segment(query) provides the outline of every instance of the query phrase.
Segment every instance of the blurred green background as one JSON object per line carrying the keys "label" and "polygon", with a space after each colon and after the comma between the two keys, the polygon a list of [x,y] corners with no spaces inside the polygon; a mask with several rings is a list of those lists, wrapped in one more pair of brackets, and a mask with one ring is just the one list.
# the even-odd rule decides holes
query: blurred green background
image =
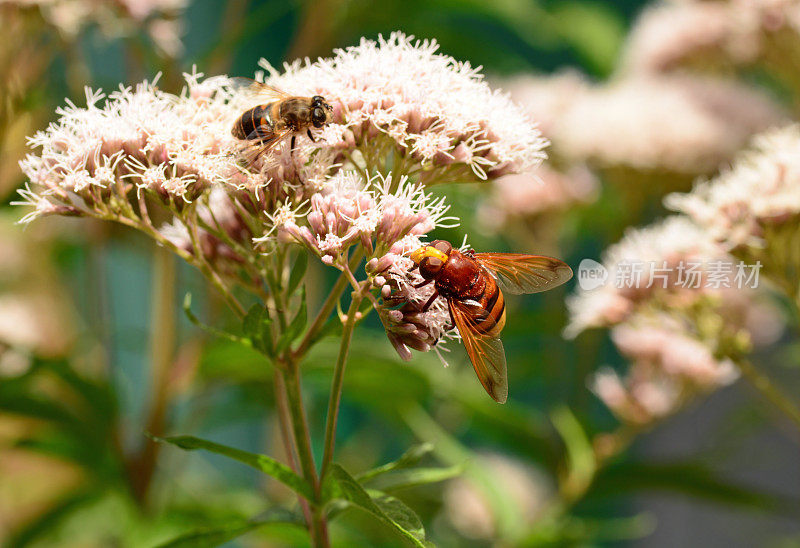
{"label": "blurred green background", "polygon": [[[0,2],[0,27],[9,33],[0,47],[3,101],[0,188],[4,197],[0,238],[0,339],[5,350],[0,362],[0,544],[10,546],[152,546],[188,531],[244,520],[265,510],[268,501],[293,505],[292,494],[241,465],[213,456],[153,446],[142,432],[193,434],[244,449],[281,457],[274,419],[270,377],[258,356],[234,344],[207,338],[184,319],[180,304],[188,291],[204,315],[232,325],[197,274],[176,260],[159,255],[143,237],[115,226],[48,218],[24,230],[13,224],[23,212],[9,205],[23,179],[15,164],[24,152],[24,137],[49,124],[65,97],[81,105],[84,86],[109,90],[162,74],[159,86],[179,93],[183,70],[251,77],[261,56],[277,67],[285,60],[328,55],[331,50],[396,30],[439,41],[443,52],[482,67],[492,82],[522,74],[547,75],[571,66],[599,81],[612,77],[627,34],[644,1],[529,0],[229,1],[198,0],[163,13],[182,45],[172,48],[152,22],[119,15],[117,3],[109,1],[114,17],[88,18],[70,33],[55,23],[47,7]],[[396,494],[423,517],[430,537],[440,546],[613,545],[664,546],[794,546],[800,543],[797,501],[800,487],[796,434],[790,435],[738,385],[727,387],[635,440],[632,449],[608,465],[578,497],[549,507],[558,478],[581,475],[581,457],[596,434],[614,429],[615,419],[587,388],[588,375],[600,365],[624,365],[605,333],[589,333],[574,341],[564,341],[565,298],[575,282],[555,292],[510,299],[505,341],[513,400],[501,408],[483,394],[460,346],[452,344],[446,369],[431,352],[403,364],[392,350],[376,317],[357,335],[347,373],[337,449],[348,469],[363,470],[397,457],[411,442],[430,441],[436,448],[431,459],[448,466],[470,461],[468,476],[485,490],[482,500],[454,481],[398,490]],[[597,202],[562,214],[545,246],[575,267],[583,257],[597,258],[630,221],[612,187],[604,187]],[[484,231],[475,211],[487,188],[462,185],[442,188],[463,225],[434,235],[459,243],[465,233],[477,249],[542,252],[535,236]],[[336,340],[322,343],[307,364],[305,385],[311,395],[312,425],[322,425]],[[335,524],[333,534],[339,546],[403,546],[400,538],[351,511]],[[278,525],[262,527],[228,546],[304,546],[303,530]],[[174,327],[169,370],[152,367],[160,348],[152,342]],[[657,195],[634,218],[643,225],[663,213]],[[312,300],[324,297],[331,272],[318,267]],[[797,370],[775,367],[787,387],[799,387]],[[175,282],[152,276],[155,262],[161,270],[174,268]],[[798,363],[798,347],[788,346],[789,359],[772,361]],[[172,306],[155,306],[166,293]],[[81,2],[63,2],[67,12]]]}

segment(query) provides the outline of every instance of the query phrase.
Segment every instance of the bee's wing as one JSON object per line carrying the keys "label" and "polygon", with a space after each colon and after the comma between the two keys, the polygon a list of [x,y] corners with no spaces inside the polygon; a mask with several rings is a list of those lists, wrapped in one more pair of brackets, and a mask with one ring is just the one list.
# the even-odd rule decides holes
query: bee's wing
{"label": "bee's wing", "polygon": [[246,167],[250,168],[262,155],[270,151],[292,132],[289,128],[278,132],[273,132],[269,131],[259,132],[260,127],[247,138],[252,140],[242,141],[239,146],[239,151],[244,161]]}
{"label": "bee's wing", "polygon": [[254,102],[261,102],[266,103],[286,98],[290,95],[268,84],[244,77],[235,77],[230,79],[230,86],[234,93]]}
{"label": "bee's wing", "polygon": [[572,278],[573,273],[571,268],[561,260],[544,256],[521,254],[495,253],[475,253],[474,258],[488,269],[497,275],[498,284],[503,291],[513,294],[532,293],[541,292],[559,286]]}
{"label": "bee's wing", "polygon": [[477,375],[486,392],[498,403],[505,403],[508,395],[507,368],[503,344],[500,339],[480,333],[476,326],[476,320],[489,313],[477,304],[469,304],[453,299],[447,299],[452,316]]}

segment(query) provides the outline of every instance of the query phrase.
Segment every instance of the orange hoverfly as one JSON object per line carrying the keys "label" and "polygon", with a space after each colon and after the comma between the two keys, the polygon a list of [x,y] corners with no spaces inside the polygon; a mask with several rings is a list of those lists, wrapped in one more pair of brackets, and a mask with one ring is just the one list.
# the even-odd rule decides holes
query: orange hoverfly
{"label": "orange hoverfly", "polygon": [[312,97],[292,96],[266,84],[245,78],[233,78],[232,83],[234,89],[260,103],[241,114],[232,127],[231,132],[234,137],[245,142],[248,153],[247,164],[252,164],[258,157],[271,150],[287,137],[291,136],[291,151],[295,148],[296,136],[305,132],[311,142],[315,141],[311,128],[322,128],[332,121],[333,109],[322,96],[316,95]]}
{"label": "orange hoverfly", "polygon": [[425,312],[441,294],[447,301],[452,323],[458,330],[479,379],[488,394],[499,403],[505,403],[508,394],[507,369],[504,348],[499,336],[505,324],[505,304],[502,290],[514,294],[541,292],[559,286],[572,278],[572,269],[560,260],[544,256],[502,253],[477,253],[471,249],[462,253],[446,241],[438,240],[414,250],[410,256],[424,281],[416,285],[417,289],[434,282],[434,293],[421,309]]}

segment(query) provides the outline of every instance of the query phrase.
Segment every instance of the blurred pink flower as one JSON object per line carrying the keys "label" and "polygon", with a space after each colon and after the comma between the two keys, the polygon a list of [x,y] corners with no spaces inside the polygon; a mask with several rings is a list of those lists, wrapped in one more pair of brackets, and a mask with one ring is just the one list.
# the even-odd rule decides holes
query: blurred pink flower
{"label": "blurred pink flower", "polygon": [[622,70],[627,73],[657,73],[669,71],[690,62],[699,63],[704,62],[713,63],[727,57],[735,63],[750,61],[756,55],[757,46],[752,39],[736,39],[736,26],[731,3],[724,1],[694,1],[680,2],[674,1],[655,4],[645,9],[633,27],[622,55]]}
{"label": "blurred pink flower", "polygon": [[791,61],[783,53],[800,45],[800,4],[795,0],[674,0],[658,4],[645,10],[634,26],[623,54],[622,69],[627,72],[664,72],[685,66],[712,69],[728,66],[744,66],[763,61],[771,63],[787,63],[786,70],[791,68]]}
{"label": "blurred pink flower", "polygon": [[504,516],[499,515],[500,509],[493,504],[494,493],[486,492],[486,487],[464,478],[458,478],[448,483],[444,492],[444,513],[455,529],[462,535],[471,539],[498,541],[502,538],[513,545],[514,536],[522,534],[544,514],[548,504],[554,496],[554,487],[550,478],[540,470],[529,463],[499,453],[487,453],[478,456],[474,464],[481,467],[493,481],[498,493],[508,501],[508,507]]}
{"label": "blurred pink flower", "polygon": [[737,83],[689,75],[634,77],[609,84],[579,95],[578,99],[561,117],[550,135],[556,153],[570,161],[586,161],[597,167],[625,166],[639,170],[664,170],[689,175],[706,173],[714,170],[723,162],[732,157],[753,134],[779,122],[784,117],[781,109],[771,100],[759,92]]}
{"label": "blurred pink flower", "polygon": [[714,358],[708,344],[687,335],[687,329],[674,318],[667,316],[657,316],[649,318],[640,317],[614,327],[611,333],[612,339],[621,353],[633,363],[646,363],[660,369],[667,375],[680,378],[700,387],[714,387],[732,382],[738,375],[733,363],[727,359],[718,360]]}
{"label": "blurred pink flower", "polygon": [[672,216],[650,227],[628,231],[623,239],[605,252],[602,265],[607,273],[606,283],[599,287],[582,289],[567,301],[571,319],[565,331],[565,336],[574,337],[587,328],[603,327],[611,329],[611,340],[631,365],[623,378],[611,371],[600,371],[592,381],[593,390],[621,420],[638,424],[647,424],[674,412],[692,397],[732,382],[738,376],[734,361],[750,351],[753,345],[770,343],[781,333],[781,319],[774,307],[768,307],[757,289],[737,279],[741,268],[703,229],[684,216]]}
{"label": "blurred pink flower", "polygon": [[647,425],[665,417],[680,407],[680,387],[676,379],[669,376],[659,369],[648,367],[635,367],[623,378],[611,368],[603,368],[592,377],[590,387],[600,400],[623,422],[641,425]]}
{"label": "blurred pink flower", "polygon": [[537,123],[538,128],[546,138],[552,139],[561,117],[586,93],[592,90],[592,84],[587,77],[574,70],[569,70],[549,76],[521,76],[500,83],[503,89],[507,90],[513,100],[517,102]]}
{"label": "blurred pink flower", "polygon": [[62,35],[71,40],[76,39],[84,28],[96,23],[106,35],[111,37],[130,35],[142,28],[146,30],[155,44],[162,52],[171,57],[176,57],[182,52],[183,46],[181,41],[182,25],[180,18],[188,4],[188,0],[0,0],[0,5],[10,5],[26,8],[37,8],[47,22],[57,28]]}
{"label": "blurred pink flower", "polygon": [[545,163],[532,174],[522,174],[503,176],[494,183],[489,199],[483,202],[478,211],[478,218],[486,228],[497,231],[506,223],[518,217],[529,217],[548,212],[565,210],[575,205],[589,203],[595,200],[599,191],[597,179],[589,169],[581,165],[576,165],[563,172],[557,171]]}
{"label": "blurred pink flower", "polygon": [[[684,304],[707,293],[701,278],[687,288],[679,277],[681,264],[685,269],[693,264],[698,264],[698,272],[701,277],[705,275],[705,270],[712,261],[726,260],[724,252],[704,232],[684,216],[672,216],[652,226],[640,229],[629,229],[622,240],[605,251],[603,258],[603,266],[608,273],[608,281],[598,289],[580,290],[578,294],[567,298],[567,305],[570,312],[570,322],[565,331],[565,336],[574,337],[587,328],[598,327],[609,327],[624,321],[643,303],[647,304],[655,295],[668,294],[673,302]],[[628,284],[627,275],[634,265],[641,265],[639,275]],[[665,272],[667,278],[657,280],[652,277],[657,269]]]}
{"label": "blurred pink flower", "polygon": [[666,197],[665,204],[669,207],[687,214],[715,240],[719,242],[727,249],[734,250],[744,245],[756,249],[764,246],[765,227],[784,225],[795,226],[800,215],[800,127],[792,125],[769,132],[754,138],[752,149],[741,154],[731,169],[725,171],[710,181],[698,183],[691,193],[683,194],[672,194]]}

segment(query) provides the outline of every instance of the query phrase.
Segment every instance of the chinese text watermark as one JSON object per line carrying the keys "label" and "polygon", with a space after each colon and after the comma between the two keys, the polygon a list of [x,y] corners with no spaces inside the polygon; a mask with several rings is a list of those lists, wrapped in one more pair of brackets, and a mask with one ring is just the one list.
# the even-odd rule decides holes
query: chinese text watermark
{"label": "chinese text watermark", "polygon": [[624,261],[616,264],[610,273],[608,268],[592,259],[583,259],[578,267],[578,283],[583,290],[592,290],[611,283],[616,289],[637,288],[680,288],[689,289],[758,288],[759,276],[762,265],[760,261],[750,265],[743,261],[735,262],[721,260],[705,261],[682,261],[675,263],[664,261]]}

